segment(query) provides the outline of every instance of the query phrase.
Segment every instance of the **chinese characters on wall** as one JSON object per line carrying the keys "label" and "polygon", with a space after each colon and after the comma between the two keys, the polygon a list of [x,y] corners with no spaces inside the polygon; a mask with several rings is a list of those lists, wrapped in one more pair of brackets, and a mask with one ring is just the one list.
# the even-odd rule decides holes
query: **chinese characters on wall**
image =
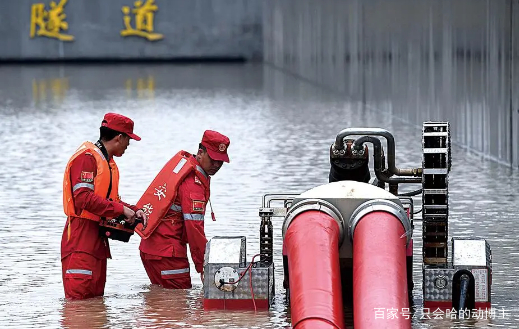
{"label": "chinese characters on wall", "polygon": [[68,23],[65,21],[66,15],[64,11],[64,7],[68,0],[61,0],[57,5],[55,1],[51,1],[49,10],[45,10],[45,4],[41,3],[33,4],[31,10],[30,37],[41,36],[58,39],[62,41],[70,41],[74,40],[74,36],[61,33],[61,31],[64,31],[68,29]]}
{"label": "chinese characters on wall", "polygon": [[[143,1],[138,0],[134,2],[134,8],[132,9],[126,5],[122,7],[124,25],[125,29],[121,31],[121,36],[125,37],[128,36],[137,36],[145,38],[151,41],[159,40],[163,38],[163,35],[158,33],[154,33],[154,26],[153,22],[154,18],[154,14],[158,9],[157,5],[154,4],[154,0],[147,0],[144,4]],[[135,29],[131,25],[131,18],[130,14],[134,14]]]}
{"label": "chinese characters on wall", "polygon": [[[30,37],[32,39],[39,37],[43,37],[55,39],[65,42],[73,41],[76,38],[70,33],[75,30],[67,20],[66,7],[70,0],[53,0],[48,3],[35,3],[31,6]],[[159,40],[164,38],[163,34],[155,32],[154,22],[155,14],[159,9],[154,0],[138,0],[133,2],[133,7],[127,6],[122,6],[121,25],[123,28],[119,32],[122,37],[134,37],[141,38],[151,41]],[[53,101],[61,101],[65,96],[66,91],[68,88],[68,79],[62,78],[49,80],[33,80],[32,85],[33,98],[36,103],[47,100],[50,91]],[[128,79],[125,84],[128,96],[132,98],[134,91],[139,98],[147,97],[152,99],[154,95],[155,83],[153,76],[146,78],[140,78],[135,81]],[[161,186],[157,191],[157,197],[161,198],[166,191],[165,186]],[[150,206],[149,213],[153,210]]]}
{"label": "chinese characters on wall", "polygon": [[[73,41],[75,36],[64,33],[69,29],[69,25],[66,19],[65,6],[69,0],[60,0],[58,4],[54,1],[50,2],[48,9],[44,3],[36,3],[31,6],[30,38],[41,37],[45,37],[57,39],[61,41]],[[124,29],[120,31],[120,36],[125,37],[136,36],[152,41],[163,39],[163,35],[154,31],[154,16],[159,7],[155,4],[155,0],[138,0],[133,3],[133,8],[126,6],[122,6],[122,21]]]}

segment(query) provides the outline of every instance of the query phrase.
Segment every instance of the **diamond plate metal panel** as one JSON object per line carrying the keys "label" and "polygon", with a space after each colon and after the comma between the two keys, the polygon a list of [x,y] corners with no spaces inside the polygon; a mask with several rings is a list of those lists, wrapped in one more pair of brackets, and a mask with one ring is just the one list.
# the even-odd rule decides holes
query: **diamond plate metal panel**
{"label": "diamond plate metal panel", "polygon": [[[424,301],[452,301],[452,280],[455,270],[453,269],[433,269],[426,268],[424,271]],[[445,282],[445,286],[441,288],[442,282]]]}
{"label": "diamond plate metal panel", "polygon": [[[249,285],[250,275],[250,271],[247,271],[239,283],[236,284],[236,289],[231,292],[227,292],[219,290],[215,283],[215,274],[221,267],[231,267],[241,274],[246,270],[246,267],[241,267],[237,264],[218,263],[216,264],[207,264],[204,269],[204,298],[211,299],[251,299],[252,297],[251,290]],[[274,265],[272,264],[267,267],[260,267],[252,268],[252,287],[255,299],[267,299],[272,303],[273,297]]]}

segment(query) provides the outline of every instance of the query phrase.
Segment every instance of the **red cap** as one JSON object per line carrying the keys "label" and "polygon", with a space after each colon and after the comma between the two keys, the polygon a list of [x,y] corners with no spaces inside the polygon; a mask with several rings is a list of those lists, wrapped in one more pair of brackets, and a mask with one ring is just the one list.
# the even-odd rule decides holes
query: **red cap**
{"label": "red cap", "polygon": [[201,144],[206,147],[208,153],[211,159],[221,161],[229,162],[229,158],[227,152],[228,147],[230,143],[229,138],[223,135],[218,132],[210,130],[206,130],[203,135]]}
{"label": "red cap", "polygon": [[106,113],[102,122],[102,126],[109,128],[118,132],[127,134],[131,138],[139,142],[141,139],[140,137],[133,133],[134,122],[129,118],[119,114],[115,113]]}

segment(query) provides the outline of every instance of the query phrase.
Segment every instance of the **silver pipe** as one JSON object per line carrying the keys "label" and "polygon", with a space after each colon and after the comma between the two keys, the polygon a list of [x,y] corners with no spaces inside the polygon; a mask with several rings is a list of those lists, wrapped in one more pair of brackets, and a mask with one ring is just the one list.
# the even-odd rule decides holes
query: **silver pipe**
{"label": "silver pipe", "polygon": [[377,178],[382,181],[388,183],[421,183],[422,179],[421,177],[391,177],[393,173],[389,172],[389,176],[385,171],[382,171],[383,165],[381,162],[382,156],[382,148],[381,144],[380,139],[373,137],[365,135],[355,140],[354,147],[358,146],[361,149],[363,149],[362,144],[368,142],[373,144],[374,150],[374,170]]}
{"label": "silver pipe", "polygon": [[[381,136],[385,138],[387,142],[388,149],[387,154],[388,169],[393,175],[408,176],[417,176],[422,174],[416,169],[400,169],[396,167],[395,162],[395,143],[393,135],[388,131],[384,129],[378,128],[347,128],[341,131],[340,131],[336,138],[335,145],[334,144],[335,149],[340,150],[344,149],[343,141],[347,136],[356,135],[362,135]],[[359,147],[362,145],[357,145],[357,141],[355,141],[353,147]]]}
{"label": "silver pipe", "polygon": [[387,183],[421,183],[423,178],[419,177],[404,177],[400,176],[394,177],[387,177],[382,174],[381,173],[381,177],[376,177],[383,181]]}
{"label": "silver pipe", "polygon": [[299,194],[290,194],[284,193],[286,194],[273,193],[269,193],[271,194],[266,194],[263,196],[262,203],[262,207],[270,207],[270,202],[273,201],[284,201],[288,199],[292,199],[293,200],[295,196],[298,196]]}

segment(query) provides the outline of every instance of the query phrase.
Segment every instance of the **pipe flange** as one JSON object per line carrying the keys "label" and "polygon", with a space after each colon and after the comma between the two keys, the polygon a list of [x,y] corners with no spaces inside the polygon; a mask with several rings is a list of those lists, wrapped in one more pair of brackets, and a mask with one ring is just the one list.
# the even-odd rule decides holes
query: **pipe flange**
{"label": "pipe flange", "polygon": [[282,229],[282,235],[284,240],[285,234],[293,219],[298,215],[306,211],[313,210],[324,212],[330,216],[338,223],[340,231],[339,242],[339,246],[341,246],[344,240],[345,223],[341,213],[337,208],[330,203],[321,199],[305,199],[291,206],[285,218]]}
{"label": "pipe flange", "polygon": [[348,231],[350,239],[353,243],[353,236],[355,228],[361,219],[366,215],[372,212],[377,211],[382,211],[387,212],[397,217],[400,221],[404,227],[405,233],[407,240],[406,245],[410,242],[412,235],[412,226],[410,221],[403,207],[392,201],[383,199],[376,199],[367,201],[362,204],[355,209],[350,218],[348,226],[349,231]]}

